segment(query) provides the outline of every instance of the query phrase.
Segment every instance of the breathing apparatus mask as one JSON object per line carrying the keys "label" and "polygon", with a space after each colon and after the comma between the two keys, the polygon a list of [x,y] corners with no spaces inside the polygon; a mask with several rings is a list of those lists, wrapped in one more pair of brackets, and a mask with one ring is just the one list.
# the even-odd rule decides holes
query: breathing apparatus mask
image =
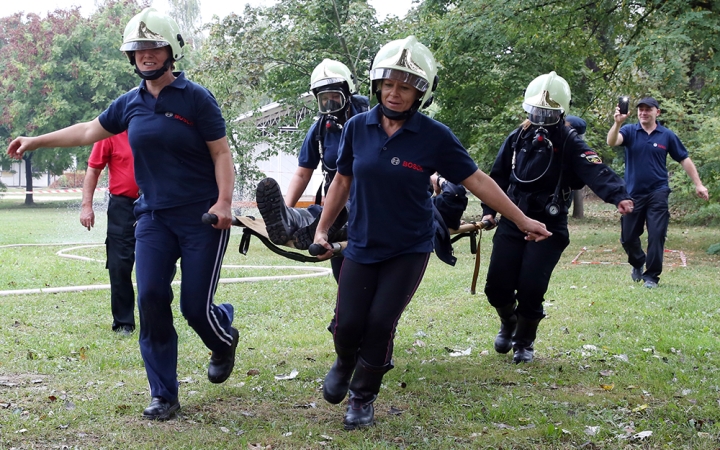
{"label": "breathing apparatus mask", "polygon": [[548,137],[548,130],[542,127],[537,127],[532,143],[532,148],[538,148],[542,146],[546,147],[548,150],[553,151],[553,145],[552,141]]}
{"label": "breathing apparatus mask", "polygon": [[523,108],[527,113],[527,118],[533,125],[544,126],[550,126],[558,124],[563,117],[564,113],[562,110],[545,108],[531,105],[527,103],[523,103]]}
{"label": "breathing apparatus mask", "polygon": [[[561,158],[560,165],[560,173],[553,193],[549,196],[544,208],[547,215],[553,218],[562,214],[561,201],[565,200],[565,192],[562,191],[564,170],[564,158],[562,152],[566,145],[567,138],[560,149],[555,149],[554,145],[548,138],[548,132],[547,128],[556,127],[562,122],[571,104],[571,92],[567,81],[554,71],[541,75],[532,80],[525,90],[522,106],[527,115],[527,119],[535,128],[535,134],[531,146],[539,152],[547,149],[550,153],[549,163],[541,175],[531,180],[520,180],[515,172],[515,152],[513,156],[512,171],[519,183],[533,183],[547,174],[556,156]],[[551,128],[554,135],[555,128]]]}
{"label": "breathing apparatus mask", "polygon": [[344,89],[340,86],[335,85],[324,88],[315,93],[318,105],[318,110],[322,117],[326,131],[341,131],[347,119],[347,113],[350,103],[350,95],[347,89]]}
{"label": "breathing apparatus mask", "polygon": [[344,109],[347,104],[347,100],[346,93],[339,89],[329,89],[318,93],[317,94],[318,109],[321,114],[331,114],[339,112]]}

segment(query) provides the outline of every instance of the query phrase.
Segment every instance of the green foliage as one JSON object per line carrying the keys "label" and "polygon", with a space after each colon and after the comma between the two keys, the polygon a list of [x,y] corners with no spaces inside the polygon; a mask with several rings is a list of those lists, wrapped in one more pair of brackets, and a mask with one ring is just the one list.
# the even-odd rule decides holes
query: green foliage
{"label": "green foliage", "polygon": [[[310,75],[317,64],[325,58],[337,59],[347,65],[358,79],[362,94],[366,92],[367,75],[371,58],[383,42],[382,30],[374,16],[374,10],[363,0],[302,1],[298,0],[283,0],[270,7],[246,7],[240,16],[233,14],[224,18],[215,18],[207,25],[208,37],[201,50],[200,63],[191,73],[195,79],[214,93],[228,122],[228,134],[240,172],[237,179],[249,189],[260,175],[255,168],[255,160],[266,158],[279,152],[296,153],[306,133],[281,133],[279,128],[307,130],[313,120],[312,113],[299,121],[299,112],[306,108],[315,109],[310,100],[301,100],[301,95],[309,91]],[[273,127],[257,131],[254,120],[240,121],[235,120],[272,102],[279,102],[294,112],[279,118]],[[258,155],[254,153],[256,148],[266,148]]]}
{"label": "green foliage", "polygon": [[[610,126],[617,96],[624,93],[635,99],[651,94],[658,98],[663,108],[662,119],[685,143],[716,203],[718,199],[718,169],[720,155],[715,151],[719,108],[717,100],[720,30],[720,16],[717,2],[688,2],[681,0],[662,2],[619,2],[612,0],[592,2],[525,0],[458,2],[454,1],[428,0],[421,4],[418,14],[409,16],[410,28],[419,30],[420,39],[432,48],[441,66],[437,100],[441,107],[436,118],[451,127],[484,170],[489,168],[504,138],[525,117],[521,107],[523,89],[536,76],[554,70],[568,81],[573,93],[572,113],[585,119],[589,125],[586,139],[618,172],[623,173],[623,160],[605,144],[606,131]],[[683,171],[672,169],[678,209],[693,209],[694,188]]]}
{"label": "green foliage", "polygon": [[696,199],[694,199],[695,204],[701,203],[701,205],[688,212],[684,215],[684,219],[687,223],[692,225],[715,226],[720,225],[720,204],[716,203],[704,204],[706,203]]}
{"label": "green foliage", "polygon": [[[7,140],[19,135],[38,135],[95,118],[118,96],[135,86],[137,81],[124,55],[118,50],[125,21],[142,7],[136,0],[107,0],[91,18],[85,20],[77,9],[52,11],[46,18],[29,13],[26,17],[18,14],[0,19],[0,83],[6,99],[0,106],[0,138]],[[38,171],[59,174],[72,165],[75,157],[78,161],[86,161],[90,148],[46,149],[37,151],[32,163]]]}
{"label": "green foliage", "polygon": [[198,65],[200,56],[198,52],[203,43],[204,37],[202,33],[202,19],[199,0],[167,0],[170,8],[168,13],[178,24],[185,43],[183,50],[184,57],[175,65],[175,70],[186,71]]}

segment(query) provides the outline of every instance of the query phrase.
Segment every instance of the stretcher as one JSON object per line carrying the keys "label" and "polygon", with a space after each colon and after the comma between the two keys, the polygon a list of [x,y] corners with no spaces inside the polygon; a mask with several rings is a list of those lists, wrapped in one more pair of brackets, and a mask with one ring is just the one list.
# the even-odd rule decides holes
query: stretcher
{"label": "stretcher", "polygon": [[[286,258],[296,261],[314,263],[322,261],[315,256],[320,253],[314,244],[307,252],[296,249],[291,241],[281,246],[276,245],[269,239],[263,219],[250,216],[234,216],[232,220],[232,226],[242,227],[243,231],[238,251],[245,256],[248,252],[252,236],[256,237],[271,251]],[[482,231],[493,227],[489,221],[462,223],[458,229],[449,229],[452,244],[464,238],[468,238],[470,243],[470,252],[475,256],[474,269],[470,288],[471,294],[475,295],[480,264],[481,254],[480,250]],[[217,222],[217,216],[205,213],[202,218],[203,223],[212,224]],[[333,243],[335,256],[339,255],[347,242]]]}

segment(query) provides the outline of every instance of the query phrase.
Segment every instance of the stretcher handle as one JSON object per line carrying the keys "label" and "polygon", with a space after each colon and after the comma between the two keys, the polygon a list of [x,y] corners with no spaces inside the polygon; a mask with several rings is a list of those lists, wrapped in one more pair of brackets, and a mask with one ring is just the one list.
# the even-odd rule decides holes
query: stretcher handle
{"label": "stretcher handle", "polygon": [[[208,213],[204,213],[202,216],[202,223],[210,225],[217,224],[218,222],[218,216],[214,214]],[[234,216],[232,218],[232,225],[235,226],[241,226],[241,224],[239,220]]]}
{"label": "stretcher handle", "polygon": [[[308,249],[309,254],[312,256],[316,256],[321,255],[327,253],[328,249],[323,246],[319,244],[311,244]],[[340,243],[331,243],[333,255],[342,251],[342,247]]]}
{"label": "stretcher handle", "polygon": [[494,225],[490,220],[484,220],[479,223],[481,223],[481,227],[479,227],[483,230],[490,230],[496,227],[495,223]]}

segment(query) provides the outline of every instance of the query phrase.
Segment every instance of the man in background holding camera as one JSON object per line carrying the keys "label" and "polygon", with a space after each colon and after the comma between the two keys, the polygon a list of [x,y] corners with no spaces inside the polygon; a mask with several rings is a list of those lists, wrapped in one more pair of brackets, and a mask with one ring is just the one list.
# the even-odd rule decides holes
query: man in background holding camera
{"label": "man in background holding camera", "polygon": [[[675,134],[656,121],[661,112],[658,101],[650,96],[637,101],[637,113],[639,122],[635,124],[622,125],[629,115],[627,98],[622,96],[614,115],[614,123],[607,134],[607,144],[611,146],[625,146],[625,178],[627,189],[634,201],[634,210],[621,218],[621,243],[628,257],[628,261],[632,267],[631,276],[634,282],[644,281],[645,288],[657,288],[662,270],[664,247],[669,221],[669,212],[668,199],[670,191],[668,174],[666,164],[668,154],[681,165],[695,185],[697,195],[705,200],[709,198],[707,188],[702,184],[695,166],[691,160],[685,147]],[[640,239],[647,223],[648,240],[647,255],[643,250]]]}

